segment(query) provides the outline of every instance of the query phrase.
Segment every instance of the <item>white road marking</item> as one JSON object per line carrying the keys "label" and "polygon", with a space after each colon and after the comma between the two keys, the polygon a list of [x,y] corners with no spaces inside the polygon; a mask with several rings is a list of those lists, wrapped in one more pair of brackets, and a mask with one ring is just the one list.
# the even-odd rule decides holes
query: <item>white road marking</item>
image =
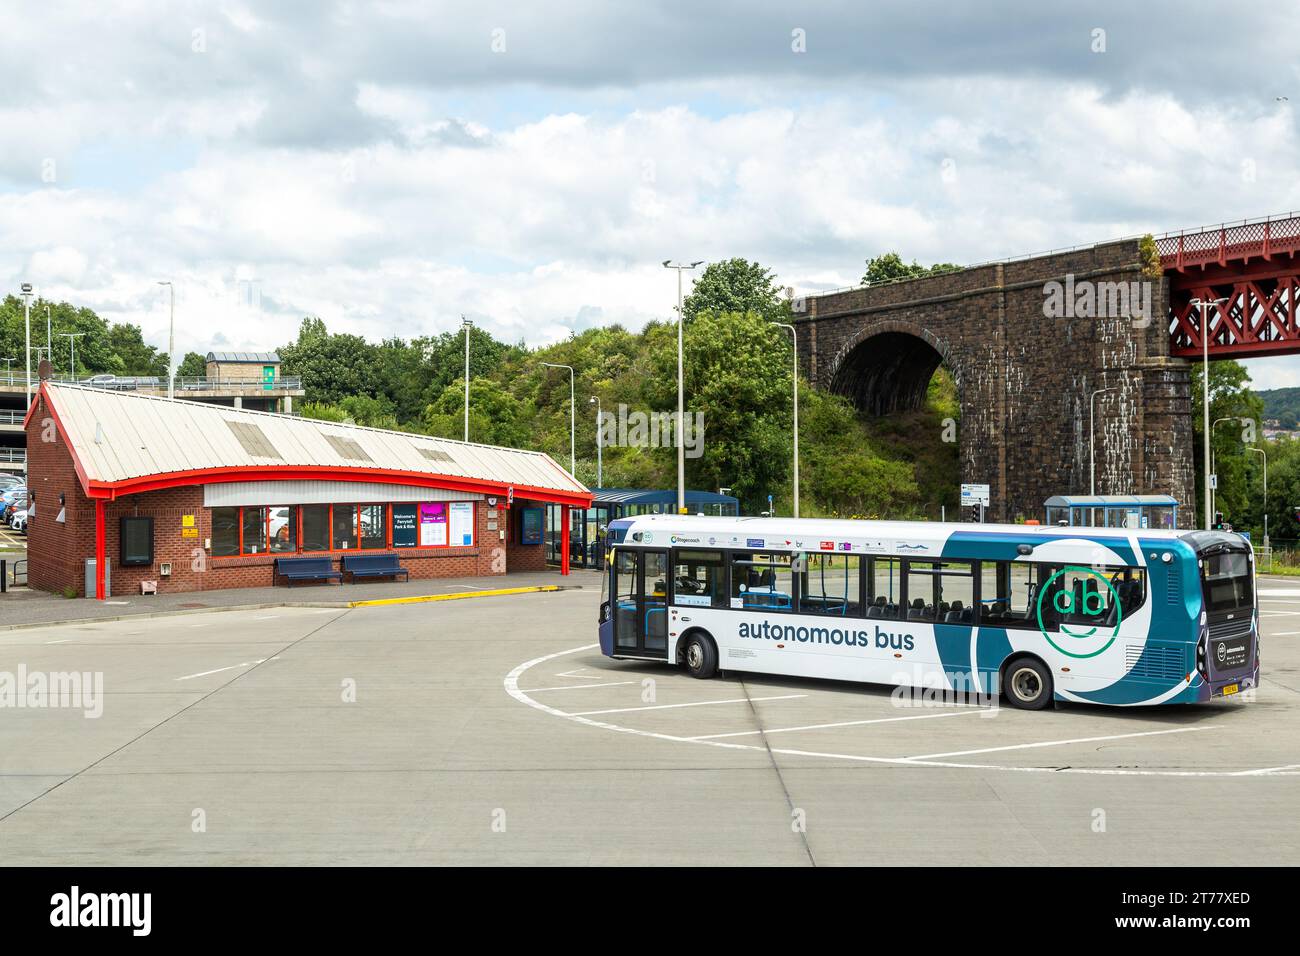
{"label": "white road marking", "polygon": [[1300,631],[1291,631],[1289,632],[1276,632],[1266,636],[1272,637],[1281,636],[1291,636],[1300,635]]}
{"label": "white road marking", "polygon": [[53,644],[59,644],[67,642],[72,639],[61,639],[59,640],[50,641],[44,642],[48,645]]}
{"label": "white road marking", "polygon": [[517,665],[503,678],[503,687],[512,698],[534,709],[584,725],[630,735],[674,743],[689,743],[732,750],[776,753],[784,755],[899,766],[981,770],[1026,773],[1115,776],[1213,778],[1253,775],[1264,777],[1300,776],[1300,769],[1280,768],[1265,768],[1250,771],[1190,770],[1147,770],[1123,768],[1104,768],[1017,766],[939,761],[924,761],[917,758],[882,757],[767,747],[719,740],[696,740],[686,737],[634,728],[573,714],[532,699],[518,687],[519,677],[533,667],[568,655],[598,648],[598,644],[592,643],[541,656]]}
{"label": "white road marking", "polygon": [[924,719],[963,716],[969,716],[980,711],[963,710],[954,712],[933,713],[896,717],[869,719],[781,728],[696,736],[685,738],[694,741],[790,732],[875,724]]}
{"label": "white road marking", "polygon": [[1274,596],[1289,597],[1300,597],[1300,588],[1281,588],[1279,589],[1259,589],[1257,593],[1262,597],[1270,597]]}
{"label": "white road marking", "polygon": [[655,705],[601,710],[585,712],[576,712],[571,716],[590,716],[626,712],[694,707],[717,704],[723,704],[793,699],[806,697],[805,693],[787,695],[760,697],[747,697],[675,704]]}
{"label": "white road marking", "polygon": [[187,680],[231,670],[263,663],[268,659],[260,659],[252,661],[215,669],[175,678],[175,680],[180,681]]}
{"label": "white road marking", "polygon": [[533,693],[537,692],[566,690],[595,688],[599,687],[618,686],[633,684],[638,683],[637,681],[619,681],[615,682],[607,682],[583,685],[571,685],[535,688],[528,689],[525,693]]}
{"label": "white road marking", "polygon": [[1219,728],[1212,726],[1202,727],[1180,728],[1157,731],[1140,732],[1125,734],[1039,742],[996,747],[918,755],[904,758],[908,760],[924,760],[1013,750],[1037,748],[1080,743],[1084,743],[1140,737],[1203,731]]}
{"label": "white road marking", "polygon": [[584,667],[561,673],[556,674],[557,677],[577,679],[600,680],[599,676],[580,675],[579,671],[589,669]]}

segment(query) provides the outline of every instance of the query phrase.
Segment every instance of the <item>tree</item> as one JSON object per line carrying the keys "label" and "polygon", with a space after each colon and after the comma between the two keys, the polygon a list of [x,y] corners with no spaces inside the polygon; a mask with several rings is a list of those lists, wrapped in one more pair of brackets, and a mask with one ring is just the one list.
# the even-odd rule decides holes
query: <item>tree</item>
{"label": "tree", "polygon": [[742,258],[734,258],[720,262],[708,264],[683,302],[683,312],[688,323],[703,311],[718,315],[728,313],[755,313],[768,321],[785,321],[789,311],[788,303],[781,298],[772,272],[756,262],[750,262]]}
{"label": "tree", "polygon": [[324,321],[309,316],[302,321],[297,341],[279,349],[283,373],[302,376],[307,401],[326,404],[337,404],[346,396],[355,395],[375,396],[379,391],[379,353],[377,348],[358,335],[328,333]]}
{"label": "tree", "polygon": [[195,352],[188,352],[184,357],[176,372],[177,376],[202,378],[206,376],[206,357]]}
{"label": "tree", "polygon": [[960,266],[950,263],[939,263],[926,267],[914,260],[910,265],[905,263],[897,253],[891,251],[866,261],[866,270],[862,279],[862,285],[867,286],[879,283],[945,273],[958,270]]}
{"label": "tree", "polygon": [[[1209,370],[1211,434],[1211,448],[1219,485],[1214,494],[1216,510],[1223,511],[1229,522],[1244,523],[1251,493],[1248,487],[1248,458],[1257,456],[1245,449],[1262,439],[1263,400],[1248,388],[1250,379],[1245,367],[1235,360],[1221,360],[1210,363]],[[1203,371],[1199,367],[1191,370],[1193,431],[1195,436],[1193,451],[1196,479],[1196,523],[1203,521],[1204,509]],[[1224,418],[1238,419],[1234,422],[1213,423]]]}

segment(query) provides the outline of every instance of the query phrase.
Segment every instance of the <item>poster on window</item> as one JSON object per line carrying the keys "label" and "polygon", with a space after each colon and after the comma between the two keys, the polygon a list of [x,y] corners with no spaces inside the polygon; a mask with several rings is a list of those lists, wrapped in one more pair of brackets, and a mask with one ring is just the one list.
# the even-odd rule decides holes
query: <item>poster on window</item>
{"label": "poster on window", "polygon": [[474,514],[474,504],[470,502],[452,502],[450,506],[450,540],[453,545],[469,546],[474,544],[473,528]]}
{"label": "poster on window", "polygon": [[418,542],[418,506],[412,505],[394,505],[392,509],[392,543],[394,548],[408,548],[415,547]]}
{"label": "poster on window", "polygon": [[445,503],[424,503],[419,506],[419,543],[421,547],[443,546],[447,544],[447,515]]}

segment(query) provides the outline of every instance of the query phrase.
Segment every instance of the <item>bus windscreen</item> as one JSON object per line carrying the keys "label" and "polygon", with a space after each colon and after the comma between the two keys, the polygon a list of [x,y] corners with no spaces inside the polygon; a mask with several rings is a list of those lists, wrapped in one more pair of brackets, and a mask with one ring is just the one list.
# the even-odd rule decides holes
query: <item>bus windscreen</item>
{"label": "bus windscreen", "polygon": [[1207,556],[1203,560],[1203,593],[1206,612],[1213,613],[1238,610],[1253,607],[1252,579],[1247,554],[1239,552],[1228,552]]}

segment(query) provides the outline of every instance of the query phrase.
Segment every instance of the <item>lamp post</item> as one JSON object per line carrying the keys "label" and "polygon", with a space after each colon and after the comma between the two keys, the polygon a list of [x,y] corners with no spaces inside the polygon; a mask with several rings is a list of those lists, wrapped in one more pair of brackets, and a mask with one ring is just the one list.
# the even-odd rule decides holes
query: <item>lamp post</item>
{"label": "lamp post", "polygon": [[683,304],[682,275],[684,271],[692,271],[703,263],[703,259],[688,264],[674,263],[670,260],[664,260],[663,267],[677,270],[678,284],[678,294],[677,379],[678,405],[676,431],[678,476],[677,514],[685,513],[685,483],[684,478],[685,464],[683,435],[684,415],[683,336],[684,319]]}
{"label": "lamp post", "polygon": [[52,318],[50,305],[46,302],[47,322],[47,339],[46,352],[52,362]]}
{"label": "lamp post", "polygon": [[1091,392],[1089,402],[1089,431],[1090,453],[1090,495],[1095,496],[1095,449],[1094,426],[1094,402],[1096,395],[1106,392],[1118,390],[1118,386],[1099,388]]}
{"label": "lamp post", "polygon": [[462,314],[462,327],[465,337],[465,365],[464,388],[464,441],[469,442],[469,399],[470,377],[470,333],[474,323]]}
{"label": "lamp post", "polygon": [[1266,451],[1262,448],[1254,446],[1247,446],[1248,451],[1260,454],[1263,460],[1263,482],[1264,500],[1263,523],[1264,540],[1263,541],[1264,549],[1268,555],[1271,569],[1272,560],[1268,526],[1268,464]]}
{"label": "lamp post", "polygon": [[597,407],[596,432],[596,443],[598,455],[598,462],[597,487],[603,487],[603,441],[602,437],[603,413],[600,398],[594,396],[589,399],[589,405],[593,404]]}
{"label": "lamp post", "polygon": [[567,365],[554,363],[542,362],[541,364],[546,367],[568,369],[570,376],[571,406],[571,464],[570,475],[576,474],[576,457],[575,432],[576,408],[574,394],[574,371],[572,367]]}
{"label": "lamp post", "polygon": [[[1240,421],[1244,424],[1248,420],[1235,417],[1223,417],[1214,420],[1211,425],[1210,431],[1212,436],[1219,424],[1226,422],[1236,422]],[[1213,443],[1211,442],[1210,450],[1211,458],[1211,473],[1215,478],[1215,483],[1217,486],[1217,456],[1214,450]],[[1211,490],[1211,512],[1214,513],[1217,503],[1217,487]]]}
{"label": "lamp post", "polygon": [[1228,301],[1226,297],[1212,300],[1192,299],[1191,304],[1198,307],[1201,317],[1200,328],[1203,350],[1203,441],[1205,530],[1210,530],[1213,522],[1211,509],[1210,468],[1210,408],[1208,362],[1208,346],[1209,338],[1208,313],[1211,306],[1216,306]]}
{"label": "lamp post", "polygon": [[75,384],[76,378],[75,353],[75,338],[85,335],[87,333],[61,333],[61,336],[69,338],[70,342],[70,361],[72,380]]}
{"label": "lamp post", "polygon": [[32,285],[24,282],[21,286],[21,291],[24,302],[25,324],[25,347],[24,354],[26,366],[26,406],[30,407],[32,400],[31,365],[30,307],[30,302],[32,294]]}
{"label": "lamp post", "polygon": [[157,284],[169,287],[170,298],[169,338],[168,359],[168,399],[174,399],[174,371],[175,367],[174,354],[174,287],[170,279],[157,282]]}
{"label": "lamp post", "polygon": [[797,332],[795,327],[791,324],[778,322],[774,324],[790,331],[792,336],[793,354],[793,366],[792,370],[793,382],[793,514],[795,518],[800,518],[799,473],[799,442],[798,409],[798,369]]}

